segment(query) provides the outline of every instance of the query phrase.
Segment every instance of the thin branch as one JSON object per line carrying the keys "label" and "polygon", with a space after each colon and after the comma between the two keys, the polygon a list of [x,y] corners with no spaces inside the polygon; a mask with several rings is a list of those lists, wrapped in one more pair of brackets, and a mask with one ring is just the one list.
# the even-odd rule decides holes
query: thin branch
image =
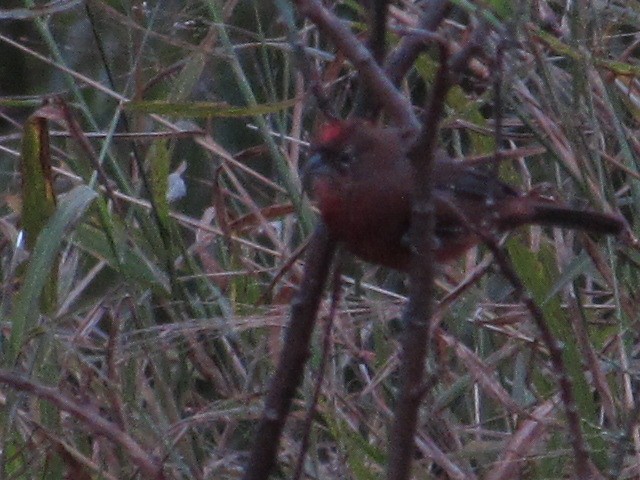
{"label": "thin branch", "polygon": [[406,131],[406,138],[409,143],[416,136],[421,125],[414,113],[410,100],[401,93],[389,79],[381,67],[376,63],[375,59],[365,46],[358,40],[339,18],[325,8],[319,0],[296,0],[300,12],[318,26],[323,32],[352,63],[357,70],[361,79],[376,97],[384,99],[382,107],[394,121],[397,126]]}
{"label": "thin branch", "polygon": [[302,75],[304,81],[309,87],[318,104],[320,111],[329,118],[337,118],[333,102],[327,96],[323,88],[321,76],[318,70],[310,60],[303,43],[297,26],[295,22],[293,9],[290,3],[286,0],[276,0],[275,4],[287,28],[287,36],[288,40],[291,45],[297,69]]}
{"label": "thin branch", "polygon": [[[399,85],[407,73],[413,66],[420,53],[424,51],[425,47],[424,37],[419,35],[410,35],[404,37],[399,43],[397,47],[389,54],[384,66],[384,70],[387,75],[395,85]],[[433,0],[425,4],[419,25],[420,29],[427,32],[435,32],[438,27],[448,12],[451,7],[449,0]]]}
{"label": "thin branch", "polygon": [[308,449],[311,429],[316,413],[317,402],[320,395],[329,356],[329,352],[331,345],[331,333],[340,300],[341,286],[341,275],[340,260],[338,260],[334,270],[332,282],[333,286],[332,291],[331,306],[328,318],[326,322],[323,335],[322,355],[318,367],[318,372],[315,384],[314,392],[308,407],[302,430],[302,440],[296,468],[292,479],[295,480],[302,478],[302,471],[304,466],[304,462]]}
{"label": "thin branch", "polygon": [[[382,65],[386,52],[387,15],[389,0],[368,0],[370,13],[369,28],[369,33],[367,45],[370,52],[378,65]],[[354,107],[350,115],[352,117],[374,120],[379,113],[381,103],[380,99],[371,94],[371,91],[366,82],[359,82],[358,89],[355,98]]]}
{"label": "thin branch", "polygon": [[404,480],[410,477],[412,461],[416,444],[414,439],[417,428],[419,407],[425,393],[424,382],[425,363],[430,345],[431,318],[434,305],[434,292],[435,261],[433,244],[435,221],[432,198],[434,152],[438,136],[438,125],[444,110],[444,104],[449,84],[448,54],[445,46],[440,44],[441,54],[441,67],[436,78],[430,105],[426,114],[425,126],[415,148],[408,154],[414,167],[416,196],[412,210],[410,237],[413,252],[410,270],[410,294],[409,303],[403,315],[404,330],[401,341],[400,386],[389,446],[389,461],[387,475],[388,480]]}
{"label": "thin branch", "polygon": [[327,279],[335,250],[335,242],[330,238],[324,225],[320,223],[316,228],[309,244],[304,275],[297,298],[291,304],[291,318],[288,325],[281,355],[276,372],[273,376],[265,402],[263,413],[254,436],[255,440],[249,462],[243,480],[265,480],[276,464],[277,452],[282,432],[296,391],[301,382],[306,361],[309,356],[309,346],[323,289]]}

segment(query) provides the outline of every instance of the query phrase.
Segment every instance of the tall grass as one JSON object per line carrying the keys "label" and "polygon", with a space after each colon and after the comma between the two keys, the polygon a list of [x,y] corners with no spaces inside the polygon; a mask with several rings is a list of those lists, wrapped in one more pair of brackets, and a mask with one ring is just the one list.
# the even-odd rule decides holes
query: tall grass
{"label": "tall grass", "polygon": [[[170,2],[122,4],[98,0],[41,12],[27,2],[7,12],[0,24],[0,48],[28,73],[19,80],[0,70],[0,84],[16,94],[0,97],[1,267],[0,478],[239,478],[278,352],[290,301],[301,276],[301,261],[291,261],[313,226],[314,213],[301,191],[298,169],[318,116],[313,101],[293,62],[284,27],[269,2]],[[500,166],[500,176],[525,190],[534,187],[572,204],[603,210],[619,209],[633,226],[640,203],[638,183],[636,10],[620,1],[586,7],[541,3],[531,12],[506,3],[489,12],[459,0],[442,30],[453,46],[469,24],[484,16],[496,30],[487,40],[488,56],[472,63],[468,80],[449,94],[442,145],[457,157],[490,154],[495,150],[493,74],[501,71],[501,148],[523,148],[527,154]],[[415,478],[562,478],[571,474],[571,453],[549,358],[528,315],[481,246],[453,265],[442,266],[438,281],[437,352],[429,361],[433,389],[425,401],[417,441]],[[512,233],[505,245],[530,294],[542,305],[550,328],[563,350],[594,467],[610,478],[636,478],[640,464],[636,390],[638,253],[629,240],[589,238],[573,232],[532,228]],[[388,432],[396,387],[397,339],[405,285],[399,274],[346,259],[340,308],[329,338],[328,358],[304,468],[306,478],[381,478],[385,467]],[[309,57],[318,65],[338,111],[346,113],[354,97],[354,72],[310,24],[298,23]],[[324,330],[319,327],[304,385],[297,396],[281,451],[280,476],[287,479],[295,467],[304,420],[321,363]],[[436,68],[427,50],[402,87],[421,106]],[[392,46],[416,17],[414,8],[400,3],[392,5]],[[353,2],[342,2],[335,8],[358,31],[364,30],[366,13]],[[39,180],[55,192],[55,207],[27,207]],[[19,178],[33,150],[38,161],[51,165],[52,173],[42,172]],[[24,140],[36,118],[41,138],[48,133],[49,149]],[[500,66],[492,61],[498,39],[507,37],[504,61]],[[29,239],[21,234],[35,221]]]}

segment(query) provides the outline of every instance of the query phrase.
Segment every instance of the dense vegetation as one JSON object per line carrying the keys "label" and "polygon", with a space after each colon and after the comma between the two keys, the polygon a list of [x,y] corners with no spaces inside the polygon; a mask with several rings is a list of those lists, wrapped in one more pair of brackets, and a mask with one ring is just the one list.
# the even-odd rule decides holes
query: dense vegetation
{"label": "dense vegetation", "polygon": [[[291,21],[336,110],[345,116],[356,100],[356,70],[320,31],[285,1],[189,1],[127,2],[92,0],[2,6],[0,10],[0,317],[0,478],[181,478],[210,479],[241,478],[265,392],[280,351],[291,300],[302,275],[301,249],[314,224],[316,215],[301,191],[298,169],[319,117],[316,100],[296,67],[287,26]],[[623,213],[633,230],[640,212],[637,29],[640,12],[633,2],[505,2],[456,2],[438,31],[454,52],[481,22],[489,27],[482,53],[471,62],[460,85],[448,92],[441,144],[455,157],[475,157],[510,150],[515,161],[501,162],[499,176],[522,189],[537,188],[572,205]],[[415,478],[566,478],[574,472],[570,435],[548,349],[523,304],[482,245],[451,265],[441,266],[437,279],[436,348],[428,360],[429,384],[418,427]],[[640,466],[637,388],[639,255],[631,233],[618,239],[536,227],[511,234],[504,244],[529,295],[540,305],[550,332],[561,346],[592,468],[608,478],[638,478]],[[401,274],[345,258],[338,311],[332,314],[330,293],[321,307],[320,327],[332,320],[331,329],[317,328],[305,379],[295,399],[280,451],[279,478],[290,478],[298,463],[301,437],[310,435],[302,478],[381,478],[385,471],[388,434],[397,389],[398,339],[407,286]],[[400,87],[419,109],[426,103],[437,69],[438,54],[429,42]],[[411,2],[391,3],[387,41],[391,49],[415,28],[421,10]],[[362,38],[367,29],[366,8],[348,0],[329,5]]]}

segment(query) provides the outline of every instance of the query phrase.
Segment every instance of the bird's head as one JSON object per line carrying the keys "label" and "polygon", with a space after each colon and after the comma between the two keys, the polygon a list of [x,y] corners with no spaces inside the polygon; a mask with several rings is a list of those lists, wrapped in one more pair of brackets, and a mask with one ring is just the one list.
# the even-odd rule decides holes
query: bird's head
{"label": "bird's head", "polygon": [[324,188],[337,188],[348,178],[356,156],[355,143],[359,136],[355,122],[349,121],[335,120],[321,126],[312,142],[309,157],[302,171],[302,176],[304,189],[313,197],[317,197],[319,184],[326,184]]}
{"label": "bird's head", "polygon": [[310,148],[310,155],[302,171],[303,184],[306,191],[313,196],[317,196],[315,182],[322,182],[330,184],[332,188],[339,188],[346,183],[373,176],[384,175],[405,162],[406,148],[397,130],[392,128],[381,128],[362,120],[333,120],[320,127]]}

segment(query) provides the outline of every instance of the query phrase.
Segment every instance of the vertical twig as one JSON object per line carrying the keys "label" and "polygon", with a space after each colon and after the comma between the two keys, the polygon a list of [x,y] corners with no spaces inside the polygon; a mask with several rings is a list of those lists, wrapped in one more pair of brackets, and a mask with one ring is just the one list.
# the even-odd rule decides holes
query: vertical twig
{"label": "vertical twig", "polygon": [[331,334],[332,328],[340,298],[341,284],[340,254],[339,258],[336,263],[332,281],[332,291],[331,306],[328,318],[325,325],[323,336],[322,355],[318,367],[318,373],[312,398],[309,405],[302,430],[302,438],[300,450],[296,467],[292,480],[297,480],[301,479],[304,462],[308,449],[310,432],[316,412],[316,407],[323,383],[331,345]]}
{"label": "vertical twig", "polygon": [[280,438],[296,391],[301,382],[306,361],[309,355],[309,345],[322,293],[331,265],[335,249],[335,242],[330,238],[324,225],[320,223],[314,232],[309,245],[304,274],[298,295],[291,304],[291,318],[287,327],[283,348],[276,372],[273,376],[265,402],[263,413],[254,436],[255,440],[247,468],[243,480],[265,480],[275,465]]}
{"label": "vertical twig", "polygon": [[[382,65],[385,57],[386,51],[387,15],[389,0],[369,0],[370,17],[369,32],[369,36],[367,44],[369,50],[375,61],[378,65]],[[370,88],[366,82],[360,82],[358,86],[354,103],[354,107],[350,115],[352,117],[369,119],[373,120],[379,113],[381,102],[379,98],[371,94]]]}
{"label": "vertical twig", "polygon": [[435,83],[429,106],[426,112],[425,126],[416,146],[409,154],[415,173],[416,196],[413,207],[410,236],[413,253],[410,270],[410,290],[409,303],[403,315],[404,329],[401,341],[400,386],[391,435],[387,476],[388,480],[403,480],[409,478],[415,446],[415,436],[420,404],[425,392],[423,380],[430,339],[431,318],[433,307],[435,264],[433,243],[435,219],[431,195],[433,182],[433,159],[438,136],[438,124],[442,116],[449,81],[448,54],[445,45],[440,44],[441,64]]}
{"label": "vertical twig", "polygon": [[[503,112],[502,93],[503,73],[505,49],[504,41],[498,44],[495,61],[495,66],[493,74],[494,78],[494,123],[494,144],[496,158],[500,155],[503,138]],[[494,174],[497,174],[499,169],[499,162],[495,162],[492,167]]]}

